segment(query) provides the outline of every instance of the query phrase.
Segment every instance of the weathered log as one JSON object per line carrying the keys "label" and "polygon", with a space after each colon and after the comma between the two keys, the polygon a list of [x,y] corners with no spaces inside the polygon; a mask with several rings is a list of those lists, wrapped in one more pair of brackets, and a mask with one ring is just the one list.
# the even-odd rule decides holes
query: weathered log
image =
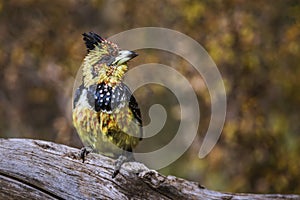
{"label": "weathered log", "polygon": [[0,139],[0,199],[203,199],[207,200],[214,199],[294,199],[300,199],[299,195],[263,194],[243,194],[223,193],[206,189],[197,183],[172,176],[164,176],[153,170],[149,169],[140,163],[134,162],[124,164],[120,172],[116,178],[112,179],[113,167],[114,160],[98,154],[89,154],[85,163],[72,157],[72,152],[78,152],[79,149],[72,148],[67,146],[44,141],[27,139]]}

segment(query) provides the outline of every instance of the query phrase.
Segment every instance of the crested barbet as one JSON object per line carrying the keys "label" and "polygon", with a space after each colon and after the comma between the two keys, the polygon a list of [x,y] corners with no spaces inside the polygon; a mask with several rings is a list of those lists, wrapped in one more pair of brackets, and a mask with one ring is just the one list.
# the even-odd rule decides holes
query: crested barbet
{"label": "crested barbet", "polygon": [[81,84],[76,90],[73,101],[73,109],[72,113],[73,123],[85,147],[82,149],[80,157],[84,160],[88,148],[94,152],[103,154],[110,157],[117,158],[114,171],[112,177],[117,175],[123,163],[133,159],[132,153],[133,149],[137,146],[142,137],[142,122],[140,110],[135,98],[127,85],[123,83],[123,79],[124,75],[128,69],[127,62],[138,55],[135,52],[127,50],[120,50],[117,45],[107,40],[92,32],[82,34],[87,48],[87,54],[81,66],[82,74],[82,80]]}

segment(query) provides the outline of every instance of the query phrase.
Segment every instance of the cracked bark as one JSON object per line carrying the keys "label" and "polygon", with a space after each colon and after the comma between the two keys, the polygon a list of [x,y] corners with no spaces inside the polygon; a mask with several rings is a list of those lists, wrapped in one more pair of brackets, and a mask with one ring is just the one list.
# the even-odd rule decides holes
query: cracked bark
{"label": "cracked bark", "polygon": [[299,195],[265,194],[243,194],[223,193],[206,189],[197,183],[172,176],[164,176],[153,170],[149,169],[140,163],[134,162],[124,164],[118,176],[114,179],[111,178],[114,160],[97,154],[90,153],[85,163],[73,158],[71,152],[78,152],[79,149],[72,148],[67,146],[44,141],[27,139],[0,139],[0,199],[203,199],[207,200],[214,199],[236,199],[300,199]]}

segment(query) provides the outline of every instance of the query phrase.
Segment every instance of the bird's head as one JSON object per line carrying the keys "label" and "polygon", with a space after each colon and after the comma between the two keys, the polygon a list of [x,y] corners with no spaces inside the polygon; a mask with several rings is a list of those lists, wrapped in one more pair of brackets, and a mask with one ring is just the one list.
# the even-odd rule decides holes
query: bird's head
{"label": "bird's head", "polygon": [[86,87],[90,85],[95,84],[102,82],[106,82],[108,84],[113,85],[118,83],[122,80],[123,76],[128,69],[127,64],[128,61],[137,56],[137,53],[127,50],[120,50],[117,45],[111,42],[104,39],[98,35],[92,32],[83,34],[83,39],[87,48],[88,53],[84,60],[83,65],[83,80]]}

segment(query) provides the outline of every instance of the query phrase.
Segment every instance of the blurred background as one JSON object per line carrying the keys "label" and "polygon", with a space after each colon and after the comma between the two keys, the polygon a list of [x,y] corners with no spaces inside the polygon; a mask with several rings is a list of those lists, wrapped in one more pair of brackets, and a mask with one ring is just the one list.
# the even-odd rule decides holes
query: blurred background
{"label": "blurred background", "polygon": [[[0,137],[7,138],[16,137],[42,139],[77,147],[82,147],[71,121],[71,103],[72,89],[76,73],[86,53],[81,34],[92,30],[105,38],[129,29],[147,26],[165,27],[179,31],[198,41],[208,52],[217,65],[225,83],[228,98],[226,123],[222,134],[217,144],[208,156],[200,160],[197,156],[202,139],[208,127],[210,116],[210,99],[207,89],[200,76],[183,60],[166,52],[151,50],[139,51],[140,56],[130,63],[132,67],[145,63],[154,62],[173,66],[189,80],[196,92],[200,103],[201,118],[198,136],[186,153],[171,165],[160,171],[167,175],[174,175],[196,181],[210,189],[233,192],[278,193],[300,193],[300,114],[300,1],[292,0],[266,1],[215,0],[210,1],[152,0],[146,1],[134,0],[114,1],[54,0],[48,1],[26,0],[0,0]],[[170,92],[157,86],[152,86],[139,89],[135,93],[142,109],[145,122],[149,122],[147,110],[152,103],[161,102],[168,111],[168,116],[172,119],[172,108],[178,106],[175,100],[165,101]],[[173,138],[168,133],[177,126],[167,123],[160,135],[162,144],[156,143],[158,148]]]}

